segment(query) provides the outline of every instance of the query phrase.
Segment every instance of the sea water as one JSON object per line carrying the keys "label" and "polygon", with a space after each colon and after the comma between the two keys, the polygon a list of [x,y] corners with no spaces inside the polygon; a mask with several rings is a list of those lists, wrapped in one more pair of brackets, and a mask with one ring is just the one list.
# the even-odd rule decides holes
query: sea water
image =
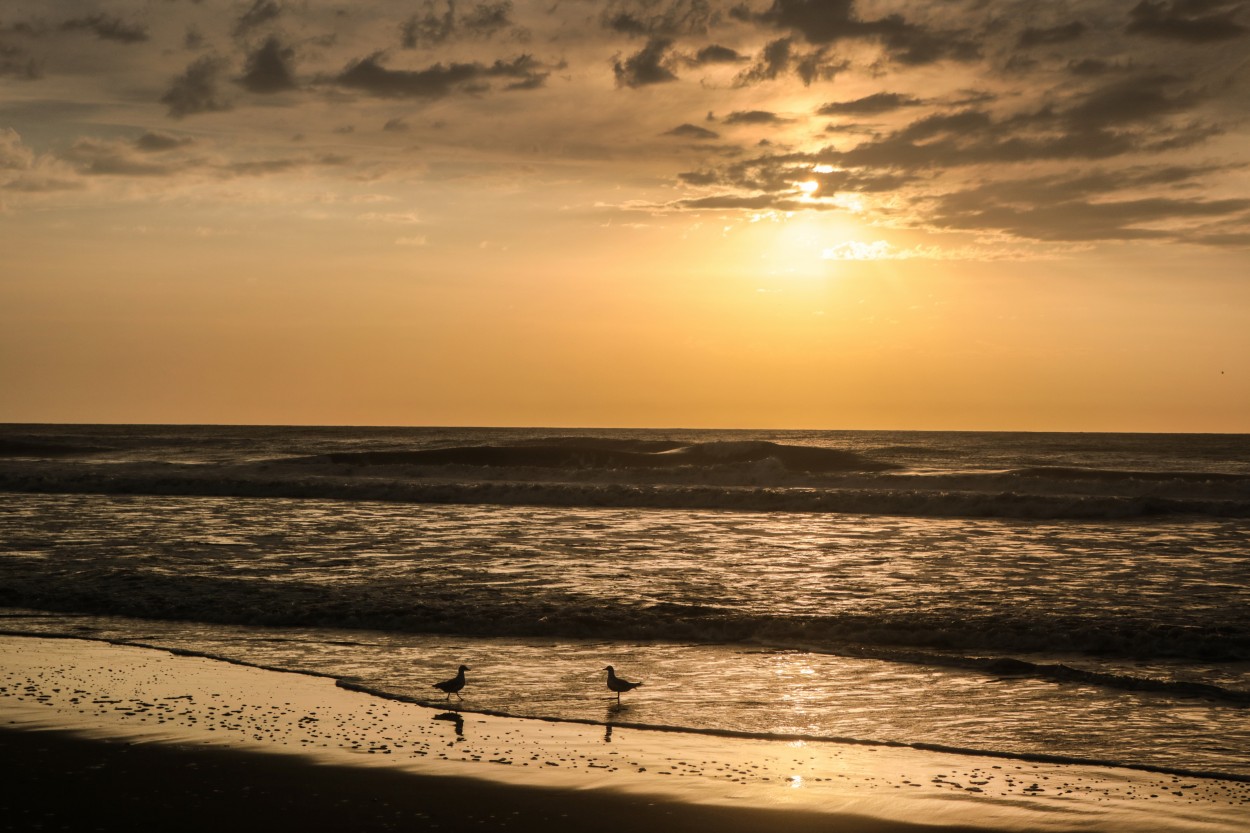
{"label": "sea water", "polygon": [[[1199,435],[295,428],[0,425],[0,627],[9,632],[76,636],[173,648],[261,666],[325,674],[364,690],[438,705],[446,700],[431,684],[471,666],[459,710],[707,732],[924,746],[1250,777],[1250,437]],[[607,664],[645,685],[617,701],[604,684]]]}

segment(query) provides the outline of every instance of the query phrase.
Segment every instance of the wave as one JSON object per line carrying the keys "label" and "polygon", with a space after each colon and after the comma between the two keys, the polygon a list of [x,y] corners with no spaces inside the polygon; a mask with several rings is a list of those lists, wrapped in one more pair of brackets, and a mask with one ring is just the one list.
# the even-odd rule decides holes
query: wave
{"label": "wave", "polygon": [[0,457],[66,457],[90,455],[112,451],[110,447],[68,443],[60,441],[53,441],[34,439],[0,437]]}
{"label": "wave", "polygon": [[526,480],[435,482],[422,478],[356,476],[353,472],[295,475],[265,466],[248,470],[169,465],[136,471],[77,468],[0,471],[0,491],[34,493],[66,493],[263,498],[303,498],[431,504],[487,504],[523,506],[730,510],[764,512],[801,512],[1038,520],[1121,520],[1184,516],[1250,519],[1250,499],[1137,495],[1042,493],[911,487],[911,480],[864,487],[782,487],[778,486],[560,482]]}
{"label": "wave", "polygon": [[[1156,765],[1122,760],[991,749],[914,741],[899,741],[807,733],[764,732],[615,720],[611,721],[572,717],[540,716],[460,705],[457,713],[567,724],[740,739],[788,742],[821,743],[882,748],[898,748],[1035,763],[1105,767],[1164,774],[1188,778],[1214,779],[1250,783],[1250,775],[1220,771]],[[139,640],[85,637],[80,634],[39,633],[38,638],[79,639],[160,651],[177,656],[193,657],[280,673],[288,673],[334,681],[336,687],[381,699],[412,704],[437,710],[444,706],[439,701],[402,694],[377,686],[323,672],[295,669],[250,662],[215,653],[168,647]],[[8,636],[33,636],[25,632],[0,630],[0,634]]]}
{"label": "wave", "polygon": [[855,453],[822,447],[789,445],[767,441],[720,441],[686,444],[663,441],[624,440],[612,438],[552,438],[507,445],[469,446],[403,451],[373,451],[341,452],[310,456],[290,462],[363,466],[433,466],[524,467],[575,469],[653,469],[738,465],[773,460],[789,471],[810,472],[871,472],[898,469],[897,465],[871,459]]}
{"label": "wave", "polygon": [[1108,483],[1117,483],[1125,481],[1211,483],[1229,483],[1250,484],[1250,477],[1239,474],[1215,472],[1185,471],[1146,471],[1093,469],[1077,467],[1034,466],[1009,471],[1005,474],[1019,478],[1038,478],[1074,481],[1094,481]]}
{"label": "wave", "polygon": [[[1066,613],[1025,608],[972,612],[963,607],[799,615],[760,613],[706,605],[613,603],[554,590],[512,596],[465,586],[439,591],[402,584],[334,584],[291,582],[252,582],[174,573],[135,573],[101,567],[61,573],[8,574],[0,590],[0,607],[261,627],[303,627],[512,638],[556,638],[756,645],[927,664],[953,664],[998,675],[1028,673],[1056,680],[1094,682],[1133,690],[1147,690],[1134,680],[1079,678],[1064,668],[1040,665],[1030,669],[1016,661],[991,668],[979,659],[951,659],[951,655],[991,654],[999,658],[1030,654],[1163,659],[1214,662],[1250,660],[1250,627],[1232,622],[1170,624],[1153,621],[1148,614]],[[1193,689],[1190,694],[1236,700],[1245,694]]]}
{"label": "wave", "polygon": [[[816,734],[756,732],[614,720],[608,721],[583,718],[547,717],[460,706],[458,710],[463,713],[558,723],[741,739],[790,742],[823,743],[884,748],[906,748],[932,752],[1038,763],[1116,768],[1195,778],[1250,782],[1250,775],[1217,771],[1161,766],[1124,761],[1040,753],[1018,752],[920,742],[894,741]],[[439,702],[403,695],[350,680],[336,679],[336,687],[380,698],[435,708]]]}

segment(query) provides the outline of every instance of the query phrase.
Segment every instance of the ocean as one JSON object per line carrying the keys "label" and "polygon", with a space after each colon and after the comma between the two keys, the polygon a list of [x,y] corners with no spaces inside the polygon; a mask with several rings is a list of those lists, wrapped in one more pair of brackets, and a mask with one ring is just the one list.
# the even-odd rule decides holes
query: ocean
{"label": "ocean", "polygon": [[[348,687],[443,708],[448,700],[431,686],[469,665],[460,711],[691,732],[956,750],[1011,760],[1072,760],[1250,780],[1250,436],[839,431],[759,431],[2,425],[0,434],[0,631],[157,646],[257,666],[330,676]],[[608,665],[644,686],[617,699],[604,685]]]}

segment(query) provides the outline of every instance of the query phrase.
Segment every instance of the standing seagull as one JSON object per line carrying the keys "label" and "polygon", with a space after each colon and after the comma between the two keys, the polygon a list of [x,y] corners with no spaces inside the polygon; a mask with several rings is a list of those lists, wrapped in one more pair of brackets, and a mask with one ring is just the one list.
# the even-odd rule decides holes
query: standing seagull
{"label": "standing seagull", "polygon": [[627,692],[644,684],[641,682],[632,682],[616,677],[613,666],[610,665],[603,669],[607,671],[607,687],[617,694],[617,702],[620,703],[620,693]]}
{"label": "standing seagull", "polygon": [[466,683],[465,672],[472,669],[464,665],[460,665],[456,677],[442,682],[436,683],[431,686],[447,693],[447,699],[450,699],[451,694],[455,693],[459,699],[463,699],[459,693],[464,687]]}

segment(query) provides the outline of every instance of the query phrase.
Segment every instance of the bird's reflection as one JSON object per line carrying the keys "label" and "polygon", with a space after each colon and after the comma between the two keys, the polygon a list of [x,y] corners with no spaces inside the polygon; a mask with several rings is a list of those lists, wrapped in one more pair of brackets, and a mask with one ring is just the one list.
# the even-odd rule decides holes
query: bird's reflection
{"label": "bird's reflection", "polygon": [[446,712],[435,715],[432,719],[437,720],[447,721],[452,723],[455,734],[459,740],[464,740],[464,732],[463,734],[464,721],[463,717],[459,714],[455,712]]}
{"label": "bird's reflection", "polygon": [[628,711],[628,706],[613,702],[607,708],[604,720],[605,725],[604,741],[611,744],[614,727],[614,721],[623,714]]}

